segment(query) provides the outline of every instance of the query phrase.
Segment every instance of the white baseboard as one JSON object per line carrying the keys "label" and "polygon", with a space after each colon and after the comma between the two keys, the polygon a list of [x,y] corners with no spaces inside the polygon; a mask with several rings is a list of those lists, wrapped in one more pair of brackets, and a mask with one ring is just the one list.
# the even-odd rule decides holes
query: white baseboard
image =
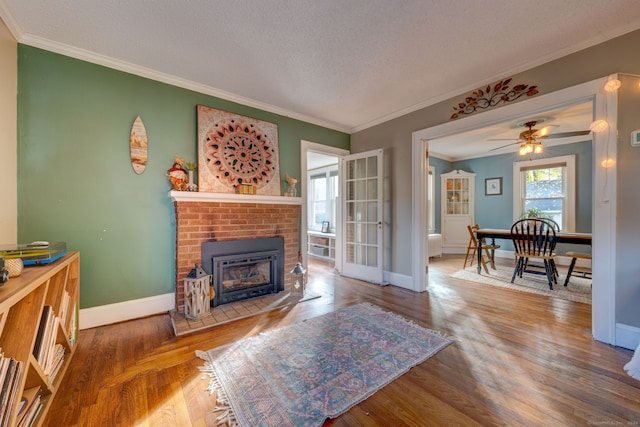
{"label": "white baseboard", "polygon": [[79,315],[79,329],[86,329],[152,315],[169,311],[175,309],[175,293],[169,293],[160,295],[117,303],[81,309]]}
{"label": "white baseboard", "polygon": [[640,343],[640,328],[623,324],[617,323],[616,324],[615,341],[615,345],[624,348],[632,350],[636,350],[636,349]]}
{"label": "white baseboard", "polygon": [[442,249],[442,253],[445,254],[466,254],[467,250],[466,246],[461,247],[455,246],[444,246],[443,244]]}
{"label": "white baseboard", "polygon": [[388,283],[392,285],[411,290],[413,290],[413,280],[412,276],[409,276],[397,273],[392,272],[384,271],[383,276],[385,283]]}

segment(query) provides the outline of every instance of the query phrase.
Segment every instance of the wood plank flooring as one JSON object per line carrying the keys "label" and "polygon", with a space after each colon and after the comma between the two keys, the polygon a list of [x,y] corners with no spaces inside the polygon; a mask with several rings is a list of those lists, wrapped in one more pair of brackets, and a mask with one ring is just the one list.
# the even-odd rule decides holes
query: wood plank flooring
{"label": "wood plank flooring", "polygon": [[204,363],[194,355],[196,350],[205,350],[274,328],[319,315],[360,302],[369,302],[399,314],[421,325],[454,337],[457,341],[336,419],[326,421],[325,426],[532,426],[640,425],[640,382],[628,376],[622,368],[632,357],[631,351],[596,342],[591,337],[591,306],[450,278],[450,274],[462,267],[462,257],[447,256],[433,261],[430,271],[431,282],[427,292],[416,293],[393,286],[383,287],[335,275],[329,264],[311,263],[309,288],[322,295],[317,299],[177,338],[167,314],[81,331],[76,355],[43,425],[52,426],[216,426],[215,402],[204,390],[207,384],[198,369]]}

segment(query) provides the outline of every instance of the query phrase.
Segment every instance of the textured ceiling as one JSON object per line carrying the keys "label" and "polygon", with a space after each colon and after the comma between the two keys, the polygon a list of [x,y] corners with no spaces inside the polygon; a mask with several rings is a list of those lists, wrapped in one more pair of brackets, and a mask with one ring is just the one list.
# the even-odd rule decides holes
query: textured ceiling
{"label": "textured ceiling", "polygon": [[640,28],[640,0],[324,0],[138,0],[0,0],[0,15],[19,42],[80,58],[347,132],[353,132],[477,88],[483,85],[625,33]]}

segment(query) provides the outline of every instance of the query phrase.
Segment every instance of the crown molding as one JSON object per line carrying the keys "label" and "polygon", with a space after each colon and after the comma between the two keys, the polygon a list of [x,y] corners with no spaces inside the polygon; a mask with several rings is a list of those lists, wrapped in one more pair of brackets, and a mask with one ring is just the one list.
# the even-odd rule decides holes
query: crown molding
{"label": "crown molding", "polygon": [[13,16],[8,7],[5,0],[0,0],[0,18],[5,24],[17,42],[24,36],[24,32],[18,23]]}

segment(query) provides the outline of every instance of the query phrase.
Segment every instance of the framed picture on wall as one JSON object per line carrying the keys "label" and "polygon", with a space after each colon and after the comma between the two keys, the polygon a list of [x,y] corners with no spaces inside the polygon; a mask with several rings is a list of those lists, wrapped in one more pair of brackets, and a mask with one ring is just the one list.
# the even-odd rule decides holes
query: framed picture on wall
{"label": "framed picture on wall", "polygon": [[502,177],[498,177],[494,178],[489,178],[485,179],[485,195],[502,195]]}

